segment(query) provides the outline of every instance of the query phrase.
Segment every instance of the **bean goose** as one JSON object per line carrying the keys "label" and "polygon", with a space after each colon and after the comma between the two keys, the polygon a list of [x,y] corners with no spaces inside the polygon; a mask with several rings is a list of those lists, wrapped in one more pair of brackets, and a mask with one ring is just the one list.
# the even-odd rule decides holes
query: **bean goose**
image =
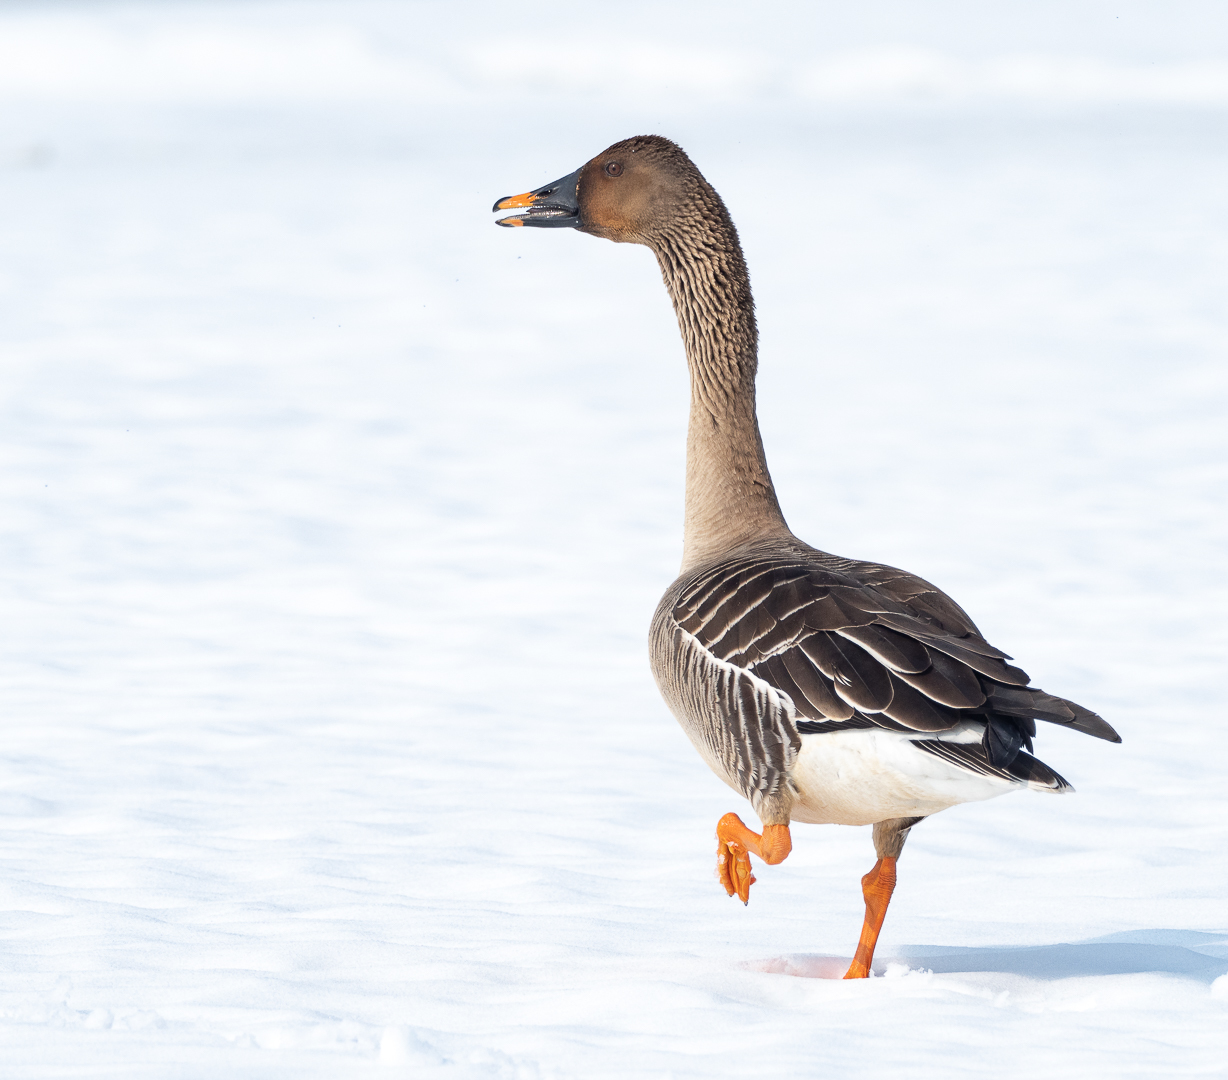
{"label": "bean goose", "polygon": [[884,565],[842,558],[811,547],[792,534],[783,517],[767,467],[756,415],[757,332],[749,280],[735,227],[722,200],[680,147],[663,137],[647,136],[620,141],[565,178],[527,193],[498,200],[494,210],[524,209],[497,222],[501,226],[567,228],[653,250],[676,311],[689,367],[691,398],[687,448],[684,550],[681,572],[656,609],[650,632],[651,667],[666,702],[711,770],[749,801],[763,825],[757,834],[732,812],[718,822],[718,876],[728,894],[749,902],[752,854],[773,865],[791,851],[790,822],[872,825],[877,862],[861,882],[866,909],[862,935],[846,978],[867,978],[896,877],[896,862],[912,826],[939,810],[1023,788],[1056,793],[1072,790],[1064,779],[1030,753],[1038,719],[1119,743],[1118,734],[1094,712],[1028,685],[1029,677],[981,635],[968,615],[939,589],[914,575]]}

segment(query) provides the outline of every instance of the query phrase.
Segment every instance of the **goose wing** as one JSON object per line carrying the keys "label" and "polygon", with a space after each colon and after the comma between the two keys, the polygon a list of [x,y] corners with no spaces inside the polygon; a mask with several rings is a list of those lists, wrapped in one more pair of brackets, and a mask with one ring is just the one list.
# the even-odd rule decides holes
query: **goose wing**
{"label": "goose wing", "polygon": [[1036,719],[1058,724],[1113,742],[1121,739],[1101,717],[1079,705],[1029,686],[1029,678],[1005,653],[986,642],[965,612],[939,589],[915,576],[884,565],[846,560],[813,550],[771,555],[751,553],[703,569],[676,594],[672,619],[714,660],[748,672],[788,695],[794,706],[798,732],[823,732],[870,726],[913,732],[943,732],[972,719],[985,724],[980,756],[986,769],[1009,769],[1025,747],[1030,750]]}

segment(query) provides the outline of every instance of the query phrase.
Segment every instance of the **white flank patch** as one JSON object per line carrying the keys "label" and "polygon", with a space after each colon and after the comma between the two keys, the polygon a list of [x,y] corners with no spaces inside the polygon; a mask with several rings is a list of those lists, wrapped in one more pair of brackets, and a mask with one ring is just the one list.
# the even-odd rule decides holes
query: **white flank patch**
{"label": "white flank patch", "polygon": [[[865,825],[895,817],[926,816],[962,803],[985,800],[1025,786],[968,772],[911,745],[919,737],[882,729],[861,728],[849,731],[802,735],[802,749],[791,773],[800,793],[792,815],[799,822]],[[948,733],[948,742],[967,742],[975,738],[970,730]]]}

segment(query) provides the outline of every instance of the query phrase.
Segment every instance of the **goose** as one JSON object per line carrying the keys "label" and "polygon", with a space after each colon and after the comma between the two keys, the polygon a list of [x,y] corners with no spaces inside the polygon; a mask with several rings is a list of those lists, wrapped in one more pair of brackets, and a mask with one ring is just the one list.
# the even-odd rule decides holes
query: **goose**
{"label": "goose", "polygon": [[762,826],[756,833],[731,811],[717,825],[717,875],[726,892],[747,903],[754,878],[750,856],[778,865],[791,853],[791,823],[870,825],[877,861],[861,881],[865,910],[862,932],[845,979],[870,977],[876,945],[895,885],[897,861],[912,827],[939,810],[1025,788],[1054,794],[1073,790],[1067,781],[1030,753],[1038,719],[1118,743],[1118,733],[1095,712],[1029,685],[1029,676],[982,636],[967,613],[934,585],[904,570],[829,554],[798,539],[786,525],[767,466],[756,414],[757,328],[748,274],[735,225],[721,198],[678,144],[659,136],[639,136],[616,143],[561,180],[496,202],[493,211],[524,210],[495,222],[503,227],[568,228],[616,242],[642,244],[654,252],[678,320],[690,374],[682,567],[653,615],[650,632],[651,667],[661,694],[698,752],[720,779],[749,801]]}

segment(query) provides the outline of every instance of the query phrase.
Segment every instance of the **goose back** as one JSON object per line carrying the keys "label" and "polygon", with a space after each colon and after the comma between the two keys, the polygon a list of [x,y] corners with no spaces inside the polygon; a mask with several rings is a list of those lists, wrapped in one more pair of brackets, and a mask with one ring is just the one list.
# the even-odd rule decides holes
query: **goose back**
{"label": "goose back", "polygon": [[[916,576],[885,565],[839,558],[795,540],[772,540],[748,545],[680,576],[666,593],[654,616],[651,634],[652,665],[661,693],[713,770],[770,817],[786,814],[792,799],[787,780],[804,735],[876,727],[917,736],[916,746],[968,771],[1059,789],[1070,785],[1029,754],[1038,719],[1113,741],[1121,739],[1096,713],[1030,686],[1028,675],[984,639],[966,613],[938,588]],[[983,732],[979,745],[923,736],[948,732],[972,722]]]}

